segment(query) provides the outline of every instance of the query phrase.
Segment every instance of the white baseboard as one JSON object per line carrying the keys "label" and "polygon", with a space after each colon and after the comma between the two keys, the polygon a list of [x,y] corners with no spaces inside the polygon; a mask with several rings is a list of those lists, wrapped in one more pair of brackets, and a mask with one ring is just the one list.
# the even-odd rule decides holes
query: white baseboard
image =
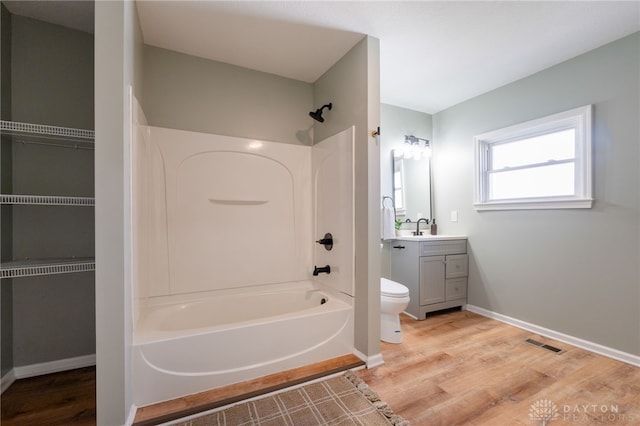
{"label": "white baseboard", "polygon": [[409,317],[414,320],[418,320],[418,317],[415,316],[405,311],[404,311],[401,313]]}
{"label": "white baseboard", "polygon": [[466,310],[534,333],[566,343],[591,352],[639,367],[640,367],[640,356],[635,355],[599,344],[549,329],[514,318],[478,307],[478,306],[467,304]]}
{"label": "white baseboard", "polygon": [[366,367],[369,369],[385,364],[381,353],[371,356],[367,356],[358,350],[354,349],[354,354],[366,363]]}
{"label": "white baseboard", "polygon": [[15,369],[12,369],[5,374],[5,375],[0,378],[0,394],[4,393],[15,381],[16,379],[15,373]]}
{"label": "white baseboard", "polygon": [[135,420],[135,416],[138,408],[135,404],[132,404],[131,406],[124,426],[132,426]]}
{"label": "white baseboard", "polygon": [[368,357],[367,364],[367,368],[374,368],[376,367],[384,364],[384,360],[382,354],[380,353],[375,355]]}
{"label": "white baseboard", "polygon": [[37,376],[47,374],[96,365],[96,354],[89,355],[41,363],[24,366],[14,367],[15,378],[19,379]]}

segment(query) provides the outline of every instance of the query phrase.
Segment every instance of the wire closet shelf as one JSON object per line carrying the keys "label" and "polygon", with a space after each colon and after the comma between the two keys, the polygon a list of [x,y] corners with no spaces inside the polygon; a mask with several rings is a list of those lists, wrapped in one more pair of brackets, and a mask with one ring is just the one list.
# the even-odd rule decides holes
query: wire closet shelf
{"label": "wire closet shelf", "polygon": [[[19,143],[51,146],[58,147],[80,149],[93,149],[93,142],[96,132],[92,130],[29,123],[0,120],[0,134],[12,136],[12,142]],[[0,204],[43,205],[72,206],[95,206],[94,197],[61,196],[14,194],[0,194]]]}
{"label": "wire closet shelf", "polygon": [[[91,130],[39,124],[0,120],[0,134],[3,142],[17,143],[77,149],[93,150],[94,145],[95,131]],[[91,271],[95,271],[95,258],[73,258],[8,260],[0,263],[0,279]],[[65,206],[95,206],[95,201],[94,197],[51,195],[0,194],[0,204],[26,205]]]}
{"label": "wire closet shelf", "polygon": [[80,129],[56,126],[48,125],[0,120],[0,129],[3,134],[37,135],[44,137],[51,137],[63,139],[79,139],[88,142],[92,142],[95,137],[95,131],[86,129]]}
{"label": "wire closet shelf", "polygon": [[91,258],[78,258],[74,259],[54,259],[32,260],[22,260],[3,262],[0,266],[0,279],[11,278],[16,278],[34,276],[48,275],[90,271],[95,271],[95,260]]}

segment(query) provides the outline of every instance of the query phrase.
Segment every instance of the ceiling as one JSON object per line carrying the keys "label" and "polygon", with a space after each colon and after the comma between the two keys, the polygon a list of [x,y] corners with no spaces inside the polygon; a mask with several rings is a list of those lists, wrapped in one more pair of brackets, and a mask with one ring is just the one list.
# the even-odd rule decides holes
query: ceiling
{"label": "ceiling", "polygon": [[[152,45],[308,82],[314,82],[366,34],[380,39],[381,102],[429,113],[435,113],[463,101],[534,73],[640,30],[640,1],[292,1],[168,1],[138,0],[137,7],[145,44]],[[87,18],[77,11],[84,2],[49,1],[34,2],[5,2],[11,12],[50,21]],[[63,11],[54,14],[52,4]]]}
{"label": "ceiling", "polygon": [[79,30],[93,33],[94,25],[94,1],[38,0],[34,1],[14,0],[2,0],[2,2],[11,13]]}

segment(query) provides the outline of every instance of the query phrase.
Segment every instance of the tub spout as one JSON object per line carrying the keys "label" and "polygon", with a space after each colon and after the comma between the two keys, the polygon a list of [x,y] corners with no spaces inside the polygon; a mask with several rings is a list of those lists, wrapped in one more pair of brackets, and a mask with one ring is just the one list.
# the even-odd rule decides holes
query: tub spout
{"label": "tub spout", "polygon": [[325,273],[330,274],[331,270],[330,265],[325,265],[327,266],[321,267],[314,266],[313,276],[318,276],[320,272],[321,273]]}

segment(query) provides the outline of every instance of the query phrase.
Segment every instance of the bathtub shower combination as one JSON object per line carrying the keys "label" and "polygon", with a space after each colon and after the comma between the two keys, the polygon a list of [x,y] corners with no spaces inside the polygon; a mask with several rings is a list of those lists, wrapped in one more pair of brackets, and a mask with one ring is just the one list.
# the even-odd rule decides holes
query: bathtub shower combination
{"label": "bathtub shower combination", "polygon": [[[310,147],[152,127],[138,123],[133,143],[134,277],[134,352],[133,366],[134,404],[141,406],[255,378],[353,352],[353,128]],[[330,231],[335,241],[332,251],[314,242]],[[331,273],[312,276],[314,266],[331,265]]]}

